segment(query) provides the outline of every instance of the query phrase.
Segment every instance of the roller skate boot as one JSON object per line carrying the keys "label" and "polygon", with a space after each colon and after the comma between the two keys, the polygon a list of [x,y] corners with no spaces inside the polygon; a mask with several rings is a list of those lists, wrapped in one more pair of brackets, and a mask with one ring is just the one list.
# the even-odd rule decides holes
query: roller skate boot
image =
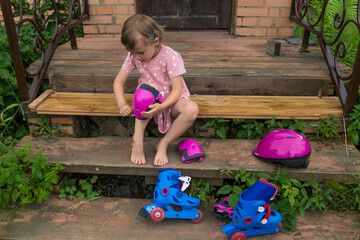
{"label": "roller skate boot", "polygon": [[222,227],[223,232],[227,235],[231,237],[231,240],[243,240],[247,237],[272,233],[278,232],[282,229],[281,216],[277,211],[271,210],[270,205],[267,203],[274,198],[278,190],[275,185],[263,179],[260,179],[249,188],[241,193],[240,197],[232,216],[232,222]]}
{"label": "roller skate boot", "polygon": [[[171,168],[165,168],[167,169],[162,169],[158,175],[158,179],[153,196],[155,202],[144,207],[140,210],[139,215],[145,217],[149,214],[153,222],[157,223],[162,221],[166,218],[189,219],[194,223],[199,223],[202,219],[202,215],[201,211],[196,208],[200,205],[200,199],[186,195],[184,192],[189,185],[191,178],[186,176],[181,176],[181,172]],[[182,210],[177,210],[180,206]],[[177,205],[176,209],[172,208]]]}

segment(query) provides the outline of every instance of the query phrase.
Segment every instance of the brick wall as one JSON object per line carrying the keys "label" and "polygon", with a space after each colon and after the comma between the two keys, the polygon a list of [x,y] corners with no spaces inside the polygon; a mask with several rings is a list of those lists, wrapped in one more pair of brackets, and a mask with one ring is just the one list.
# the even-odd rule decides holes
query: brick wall
{"label": "brick wall", "polygon": [[[292,35],[294,23],[289,20],[291,3],[292,0],[237,0],[236,35],[241,36],[274,37],[287,37]],[[112,37],[120,34],[124,21],[130,16],[136,13],[136,8],[135,4],[136,0],[88,0],[90,8],[90,20],[84,22],[84,29],[85,37],[102,36],[107,36]],[[2,14],[0,10],[0,23],[2,19]]]}
{"label": "brick wall", "polygon": [[1,6],[0,8],[0,25],[3,25],[3,15],[1,10]]}
{"label": "brick wall", "polygon": [[88,0],[89,6],[90,15],[90,19],[84,22],[84,32],[86,37],[97,35],[106,36],[112,36],[119,35],[121,32],[123,24],[128,17],[136,13],[135,6],[135,0]]}
{"label": "brick wall", "polygon": [[292,0],[238,0],[237,7],[236,34],[240,36],[279,37],[285,37],[292,36],[293,29],[294,23],[289,20],[291,4]]}

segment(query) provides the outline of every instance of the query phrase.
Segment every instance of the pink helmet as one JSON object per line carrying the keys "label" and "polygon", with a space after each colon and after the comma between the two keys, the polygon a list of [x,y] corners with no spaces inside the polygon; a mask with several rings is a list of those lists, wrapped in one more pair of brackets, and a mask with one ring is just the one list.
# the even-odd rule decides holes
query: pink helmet
{"label": "pink helmet", "polygon": [[146,119],[141,115],[141,112],[150,111],[149,106],[155,103],[160,103],[163,101],[163,97],[158,90],[151,86],[147,84],[142,84],[135,92],[133,98],[133,108],[135,117],[142,120]]}
{"label": "pink helmet", "polygon": [[304,136],[297,132],[292,130],[281,129],[277,129],[269,133],[262,139],[254,150],[253,154],[263,161],[270,162],[286,166],[293,167],[302,167],[306,168],[309,164],[308,160],[310,156],[311,152],[311,147],[309,143]]}

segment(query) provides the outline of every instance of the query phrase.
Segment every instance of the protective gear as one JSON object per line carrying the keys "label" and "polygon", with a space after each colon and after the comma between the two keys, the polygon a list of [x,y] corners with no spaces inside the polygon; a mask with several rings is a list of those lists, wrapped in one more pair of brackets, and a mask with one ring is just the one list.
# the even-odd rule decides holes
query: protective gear
{"label": "protective gear", "polygon": [[234,211],[233,208],[229,205],[228,200],[228,195],[220,200],[215,204],[212,206],[214,214],[220,218],[228,218],[232,219],[232,215]]}
{"label": "protective gear", "polygon": [[304,136],[297,132],[292,130],[281,129],[277,129],[269,133],[262,139],[252,153],[256,156],[261,160],[286,166],[299,168],[302,167],[306,168],[310,162],[306,161],[309,159],[311,152],[311,147],[309,143]]}
{"label": "protective gear", "polygon": [[163,99],[163,97],[158,90],[151,86],[147,84],[142,84],[135,92],[133,98],[133,105],[134,113],[135,117],[141,120],[145,120],[147,118],[144,118],[141,114],[141,112],[150,111],[149,106],[156,103],[162,103]]}
{"label": "protective gear", "polygon": [[191,139],[186,139],[188,140],[181,141],[178,145],[178,151],[181,156],[181,160],[185,163],[189,163],[195,161],[201,162],[205,156],[205,155],[199,144],[196,141]]}

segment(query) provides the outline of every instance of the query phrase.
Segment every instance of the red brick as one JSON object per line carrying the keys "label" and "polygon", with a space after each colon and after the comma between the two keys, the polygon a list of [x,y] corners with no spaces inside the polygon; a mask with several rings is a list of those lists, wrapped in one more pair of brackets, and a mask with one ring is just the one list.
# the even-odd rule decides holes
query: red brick
{"label": "red brick", "polygon": [[103,25],[98,25],[99,33],[105,33],[105,26]]}
{"label": "red brick", "polygon": [[268,28],[267,31],[267,36],[273,37],[277,36],[277,32],[278,28]]}
{"label": "red brick", "polygon": [[275,26],[280,27],[293,27],[294,25],[295,24],[291,21],[290,20],[289,18],[279,18],[275,19]]}
{"label": "red brick", "polygon": [[291,7],[291,0],[265,0],[266,2],[265,6],[276,7]]}
{"label": "red brick", "polygon": [[116,37],[112,34],[97,34],[93,35],[95,34],[91,35],[90,34],[88,35],[83,36],[86,38],[102,38],[104,37],[113,38]]}
{"label": "red brick", "polygon": [[261,16],[268,16],[268,8],[246,8],[238,7],[237,10],[237,16],[248,16],[252,17]]}
{"label": "red brick", "polygon": [[91,7],[90,5],[89,9],[89,13],[91,17],[92,16],[96,15],[96,7]]}
{"label": "red brick", "polygon": [[112,24],[112,16],[91,16],[89,20],[84,21],[84,24]]}
{"label": "red brick", "polygon": [[252,1],[246,0],[238,0],[238,2],[237,6],[242,7],[246,6],[255,7],[262,7],[264,2],[263,0],[250,0]]}
{"label": "red brick", "polygon": [[280,10],[280,17],[288,17],[289,19],[290,15],[290,10],[291,12],[290,8],[283,8],[281,9]]}
{"label": "red brick", "polygon": [[272,17],[278,17],[279,15],[279,11],[280,13],[279,8],[270,8],[269,11],[269,16]]}
{"label": "red brick", "polygon": [[238,27],[236,30],[236,35],[245,36],[255,36],[259,37],[266,36],[267,29],[265,28],[244,28]]}
{"label": "red brick", "polygon": [[136,7],[134,5],[130,5],[129,7],[128,5],[128,13],[134,15],[132,14],[136,14]]}
{"label": "red brick", "polygon": [[94,5],[100,5],[100,4],[99,0],[88,0],[88,2],[89,6]]}
{"label": "red brick", "polygon": [[278,28],[278,36],[281,37],[291,37],[293,34],[293,28]]}
{"label": "red brick", "polygon": [[126,5],[135,4],[135,0],[104,0],[104,3],[105,5],[110,4],[108,5],[112,4],[121,5]]}
{"label": "red brick", "polygon": [[116,16],[115,19],[115,23],[118,24],[125,24],[123,23],[127,20],[126,19],[130,17],[129,15],[123,15],[125,16],[122,15],[120,16]]}
{"label": "red brick", "polygon": [[273,18],[260,18],[260,21],[259,26],[266,26],[270,27],[268,26],[273,26]]}
{"label": "red brick", "polygon": [[74,116],[70,117],[52,117],[51,119],[51,123],[54,124],[73,124],[77,118]]}
{"label": "red brick", "polygon": [[83,27],[85,35],[86,34],[94,34],[98,33],[98,31],[97,26],[93,25],[84,25]]}
{"label": "red brick", "polygon": [[127,5],[119,5],[115,6],[115,14],[119,14],[122,15],[129,14],[128,7]]}
{"label": "red brick", "polygon": [[258,20],[258,18],[243,18],[242,23],[241,27],[242,26],[253,26],[251,27],[257,26]]}
{"label": "red brick", "polygon": [[105,26],[105,32],[108,33],[121,33],[122,27],[123,26],[117,25],[108,25],[110,26]]}
{"label": "red brick", "polygon": [[109,15],[113,14],[113,7],[109,6],[97,6],[96,9],[97,11],[97,15]]}

